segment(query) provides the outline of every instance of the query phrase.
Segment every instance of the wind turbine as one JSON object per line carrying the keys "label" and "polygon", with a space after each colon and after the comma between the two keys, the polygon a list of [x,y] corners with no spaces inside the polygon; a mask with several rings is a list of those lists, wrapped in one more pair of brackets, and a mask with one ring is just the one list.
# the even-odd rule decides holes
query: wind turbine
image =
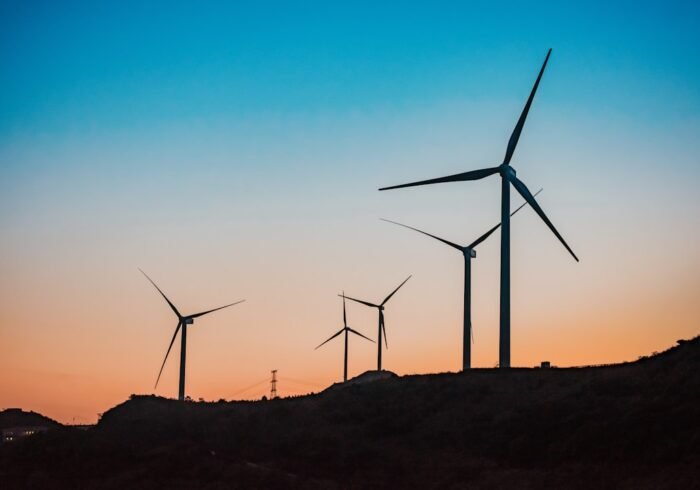
{"label": "wind turbine", "polygon": [[194,319],[219,310],[241,303],[246,300],[238,301],[230,304],[209,310],[191,315],[182,315],[173,304],[165,295],[155,283],[143,270],[139,269],[164,298],[178,318],[178,323],[175,330],[159,372],[154,388],[157,388],[158,383],[169,354],[176,338],[178,331],[182,330],[181,339],[180,364],[178,400],[185,400],[185,374],[186,350],[187,326],[194,324]]}
{"label": "wind turbine", "polygon": [[345,303],[345,298],[343,295],[343,319],[344,327],[339,331],[322,343],[317,346],[315,350],[319,348],[342,333],[344,333],[344,341],[345,346],[344,353],[344,374],[343,381],[346,382],[347,380],[348,366],[348,333],[350,332],[355,334],[372,342],[374,341],[348,326],[347,323]]}
{"label": "wind turbine", "polygon": [[379,304],[372,303],[346,296],[345,297],[344,292],[341,296],[355,302],[378,309],[378,369],[380,372],[382,369],[382,333],[384,336],[385,347],[388,349],[388,343],[386,339],[386,333],[384,319],[384,309],[385,305],[389,300],[412,276],[410,275],[393,291]]}
{"label": "wind turbine", "polygon": [[[475,248],[484,241],[502,225],[500,223],[494,226],[474,241],[468,245],[462,246],[449,241],[416,228],[400,223],[385,219],[381,220],[391,223],[422,233],[458,250],[463,254],[465,267],[464,275],[463,340],[463,370],[471,368],[471,344],[470,340],[473,340],[471,324],[471,262],[472,258],[476,258],[476,252]],[[512,216],[525,206],[527,201],[509,215]],[[534,195],[538,195],[543,189],[539,189]]]}
{"label": "wind turbine", "polygon": [[379,191],[408,187],[440,183],[479,180],[494,174],[501,174],[501,260],[500,283],[500,328],[499,351],[499,366],[505,368],[511,366],[510,357],[510,184],[514,186],[516,190],[531,206],[578,263],[578,258],[551,222],[524,183],[516,177],[516,171],[510,164],[513,155],[534,97],[551,52],[551,48],[549,50],[525,106],[510,137],[503,162],[498,166],[475,170],[449,176],[382,188]]}

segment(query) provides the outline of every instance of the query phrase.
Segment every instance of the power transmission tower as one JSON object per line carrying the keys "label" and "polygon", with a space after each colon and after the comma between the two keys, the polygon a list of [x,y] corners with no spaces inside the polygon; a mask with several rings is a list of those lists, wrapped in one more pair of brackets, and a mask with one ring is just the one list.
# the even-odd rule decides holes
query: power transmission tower
{"label": "power transmission tower", "polygon": [[271,384],[270,395],[270,399],[278,398],[277,397],[277,378],[276,376],[277,370],[272,370],[271,373],[272,373]]}

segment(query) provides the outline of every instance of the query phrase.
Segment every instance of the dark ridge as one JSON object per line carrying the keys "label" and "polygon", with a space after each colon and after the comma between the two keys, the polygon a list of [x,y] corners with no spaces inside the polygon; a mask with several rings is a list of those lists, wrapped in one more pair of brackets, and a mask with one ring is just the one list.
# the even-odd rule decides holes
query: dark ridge
{"label": "dark ridge", "polygon": [[256,402],[182,402],[151,396],[136,396],[106,412],[95,429],[88,431],[53,432],[0,448],[0,479],[6,488],[226,488],[598,488],[633,489],[696,488],[700,462],[700,338],[695,338],[657,355],[624,364],[598,367],[564,368],[477,369],[462,373],[376,378],[376,372],[365,373],[348,384],[313,395]]}
{"label": "dark ridge", "polygon": [[399,377],[394,373],[387,370],[378,371],[376,370],[370,370],[350,379],[346,382],[341,382],[335,383],[326,390],[337,389],[341,389],[360,384],[371,383],[377,381],[382,381]]}
{"label": "dark ridge", "polygon": [[41,414],[31,411],[27,412],[19,408],[11,408],[0,411],[0,429],[6,429],[14,427],[43,426],[53,428],[61,426],[60,423]]}

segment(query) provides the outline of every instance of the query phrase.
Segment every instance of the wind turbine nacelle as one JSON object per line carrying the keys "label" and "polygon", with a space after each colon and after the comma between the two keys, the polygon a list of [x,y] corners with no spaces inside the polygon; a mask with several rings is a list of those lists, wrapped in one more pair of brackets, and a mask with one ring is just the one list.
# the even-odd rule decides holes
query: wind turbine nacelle
{"label": "wind turbine nacelle", "polygon": [[188,324],[189,325],[194,323],[194,319],[190,318],[185,318],[183,321],[184,324]]}
{"label": "wind turbine nacelle", "polygon": [[476,250],[474,249],[470,249],[469,252],[471,258],[476,258]]}

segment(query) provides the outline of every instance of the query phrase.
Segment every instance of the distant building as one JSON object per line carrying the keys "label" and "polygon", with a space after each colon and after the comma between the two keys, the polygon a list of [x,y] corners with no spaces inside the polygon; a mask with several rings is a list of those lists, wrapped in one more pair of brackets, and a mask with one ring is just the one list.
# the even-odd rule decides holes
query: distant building
{"label": "distant building", "polygon": [[2,443],[17,441],[16,440],[31,436],[38,433],[47,431],[49,427],[43,426],[25,426],[21,427],[14,427],[2,429]]}
{"label": "distant building", "polygon": [[550,368],[551,366],[551,365],[550,361],[542,361],[540,367],[543,368]]}

